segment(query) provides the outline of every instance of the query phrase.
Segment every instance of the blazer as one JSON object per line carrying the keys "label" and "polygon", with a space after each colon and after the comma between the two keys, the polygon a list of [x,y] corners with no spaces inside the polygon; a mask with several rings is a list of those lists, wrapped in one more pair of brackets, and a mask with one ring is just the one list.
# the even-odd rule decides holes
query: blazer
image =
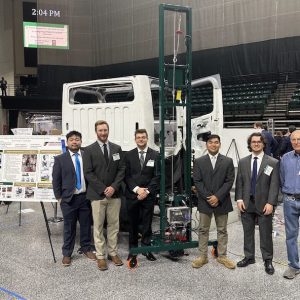
{"label": "blazer", "polygon": [[[262,160],[258,173],[256,183],[255,199],[254,200],[256,209],[261,213],[263,212],[263,209],[266,203],[276,205],[278,200],[279,184],[280,184],[279,177],[279,161],[265,154],[264,153]],[[236,183],[235,200],[243,200],[245,205],[246,209],[248,208],[250,199],[251,181],[251,154],[239,161]],[[267,166],[271,166],[272,170],[270,174],[266,174],[265,170]]]}
{"label": "blazer", "polygon": [[[198,210],[202,213],[213,213],[211,212],[221,213],[225,214],[233,210],[230,194],[230,191],[234,182],[235,176],[234,166],[232,159],[225,156],[219,153],[217,159],[214,170],[212,166],[210,158],[208,154],[196,159],[194,163],[193,174],[194,185],[195,185],[197,191],[198,201]],[[210,205],[207,201],[207,196],[215,195],[219,200],[219,205],[215,208]]]}
{"label": "blazer", "polygon": [[107,165],[102,151],[97,141],[85,148],[83,159],[83,165],[84,175],[86,180],[88,184],[87,189],[87,199],[92,200],[100,200],[105,198],[104,191],[108,186],[112,186],[115,190],[114,197],[120,197],[120,186],[125,174],[125,169],[122,149],[119,145],[109,142],[109,161],[108,165]]}
{"label": "blazer", "polygon": [[[73,196],[76,189],[76,177],[75,168],[69,151],[67,151],[60,155],[54,157],[54,162],[52,174],[52,183],[54,194],[56,199],[62,199],[62,201],[70,202]],[[85,152],[81,149],[81,156]]]}
{"label": "blazer", "polygon": [[[134,199],[138,196],[132,190],[137,186],[144,187],[148,189],[150,193],[148,196],[155,197],[159,189],[159,173],[158,169],[159,159],[159,153],[156,151],[148,147],[143,168],[141,168],[139,157],[138,149],[134,148],[133,150],[129,151],[125,154],[125,181],[126,185],[125,196],[130,199]],[[149,161],[153,161],[153,165],[150,165]]]}

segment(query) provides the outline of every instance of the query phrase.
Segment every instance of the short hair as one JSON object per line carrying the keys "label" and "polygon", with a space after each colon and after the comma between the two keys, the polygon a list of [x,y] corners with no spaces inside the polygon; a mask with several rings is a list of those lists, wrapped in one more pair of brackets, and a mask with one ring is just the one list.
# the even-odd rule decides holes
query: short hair
{"label": "short hair", "polygon": [[82,136],[80,132],[73,130],[74,131],[70,131],[70,132],[66,134],[66,139],[68,140],[70,137],[75,136],[80,138],[81,140],[82,138]]}
{"label": "short hair", "polygon": [[262,122],[256,122],[254,123],[255,127],[259,128],[263,128],[263,126]]}
{"label": "short hair", "polygon": [[266,142],[264,137],[263,136],[260,132],[255,132],[253,133],[249,136],[247,140],[248,149],[251,153],[252,152],[251,143],[252,137],[260,137],[260,140],[263,144],[264,145],[263,150],[265,150],[266,146]]}
{"label": "short hair", "polygon": [[104,125],[105,124],[108,128],[109,131],[109,127],[108,123],[104,120],[99,120],[95,122],[95,131],[97,131],[97,126],[102,125]]}
{"label": "short hair", "polygon": [[291,133],[295,131],[296,129],[295,125],[290,125],[288,129],[289,133]]}
{"label": "short hair", "polygon": [[208,136],[206,142],[207,144],[210,140],[214,139],[218,139],[219,142],[221,142],[220,136],[216,134],[212,134]]}
{"label": "short hair", "polygon": [[135,134],[135,138],[137,134],[144,134],[145,133],[148,139],[148,134],[146,129],[137,129],[135,132],[134,136]]}

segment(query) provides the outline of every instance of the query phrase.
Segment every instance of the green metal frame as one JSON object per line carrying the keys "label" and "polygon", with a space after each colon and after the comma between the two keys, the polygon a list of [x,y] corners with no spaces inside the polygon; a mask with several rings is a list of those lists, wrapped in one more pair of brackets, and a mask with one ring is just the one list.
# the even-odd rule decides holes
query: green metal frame
{"label": "green metal frame", "polygon": [[[130,249],[130,254],[135,254],[147,252],[155,252],[175,250],[180,250],[198,247],[198,241],[192,241],[192,234],[190,229],[188,236],[188,240],[184,242],[180,241],[170,241],[166,242],[165,237],[165,232],[167,228],[166,205],[167,196],[165,186],[166,173],[165,166],[165,149],[164,138],[166,109],[170,107],[183,106],[186,108],[186,150],[184,153],[184,195],[174,195],[176,206],[177,199],[191,199],[191,93],[192,71],[192,19],[191,8],[182,6],[166,4],[160,4],[159,9],[159,95],[160,134],[160,186],[160,231],[158,235],[153,235],[152,245],[139,247]],[[170,79],[170,73],[168,73],[169,68],[174,66],[165,63],[164,34],[164,27],[165,11],[172,11],[186,14],[186,27],[185,42],[186,46],[185,61],[185,65],[175,65],[175,89],[180,89],[184,88],[185,92],[185,100],[180,103],[169,101],[165,95],[166,79]],[[214,241],[210,243],[214,246]],[[192,205],[190,208],[192,214]]]}

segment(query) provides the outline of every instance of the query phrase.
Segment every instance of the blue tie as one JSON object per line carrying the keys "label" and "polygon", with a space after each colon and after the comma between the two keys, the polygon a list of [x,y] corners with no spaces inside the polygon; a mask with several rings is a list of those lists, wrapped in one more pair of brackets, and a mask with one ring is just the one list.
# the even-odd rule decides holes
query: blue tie
{"label": "blue tie", "polygon": [[254,158],[252,171],[251,184],[251,194],[254,198],[255,196],[256,187],[257,171],[257,159],[259,158],[255,157]]}
{"label": "blue tie", "polygon": [[80,190],[81,188],[81,170],[80,161],[78,157],[79,154],[77,153],[73,154],[75,155],[75,161],[76,169],[75,167],[76,175],[76,186],[77,190]]}

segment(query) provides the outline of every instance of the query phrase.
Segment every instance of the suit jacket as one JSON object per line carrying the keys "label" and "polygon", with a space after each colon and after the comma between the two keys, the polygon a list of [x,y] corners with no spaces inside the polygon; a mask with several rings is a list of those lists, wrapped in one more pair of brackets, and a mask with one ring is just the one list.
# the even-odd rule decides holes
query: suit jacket
{"label": "suit jacket", "polygon": [[266,141],[266,145],[265,154],[269,155],[274,154],[278,146],[278,144],[277,142],[269,131],[265,130],[261,130],[263,131],[261,132],[263,136]]}
{"label": "suit jacket", "polygon": [[[258,173],[256,183],[255,199],[254,200],[256,209],[261,213],[263,212],[263,209],[266,203],[276,205],[278,200],[279,184],[279,162],[275,159],[265,154],[264,153],[262,160]],[[250,198],[251,182],[251,154],[239,161],[237,177],[236,183],[236,187],[235,200],[243,199],[246,209],[249,207]],[[273,167],[271,174],[267,175],[264,171],[267,166]]]}
{"label": "suit jacket", "polygon": [[[126,189],[125,193],[126,197],[134,200],[137,196],[132,190],[137,186],[144,187],[148,189],[150,193],[149,196],[151,197],[155,197],[159,188],[159,174],[158,169],[159,159],[158,161],[159,156],[158,152],[148,147],[143,168],[141,168],[139,157],[138,149],[134,147],[134,149],[126,153],[125,158],[125,177]],[[154,162],[153,166],[149,166],[149,160]]]}
{"label": "suit jacket", "polygon": [[98,141],[86,147],[84,152],[83,159],[83,165],[84,175],[86,180],[88,184],[87,191],[87,199],[92,200],[97,200],[105,198],[104,191],[108,186],[112,186],[115,190],[114,196],[120,196],[120,186],[125,174],[125,169],[122,149],[119,145],[109,142],[109,161],[108,165],[107,165],[102,151],[100,147]]}
{"label": "suit jacket", "polygon": [[[76,189],[76,174],[74,165],[69,151],[67,151],[59,156],[54,157],[54,163],[52,175],[52,183],[54,194],[56,199],[62,199],[62,201],[70,202],[73,196]],[[85,152],[81,150],[81,156]]]}
{"label": "suit jacket", "polygon": [[[227,213],[233,210],[230,194],[230,191],[234,182],[235,175],[233,162],[232,159],[225,156],[219,153],[214,170],[212,167],[211,161],[208,154],[195,160],[194,165],[193,172],[193,176],[194,184],[196,188],[198,197],[198,210],[203,213],[210,213],[214,212],[219,213]],[[219,205],[215,208],[210,205],[207,201],[207,196],[215,195],[219,200]]]}

